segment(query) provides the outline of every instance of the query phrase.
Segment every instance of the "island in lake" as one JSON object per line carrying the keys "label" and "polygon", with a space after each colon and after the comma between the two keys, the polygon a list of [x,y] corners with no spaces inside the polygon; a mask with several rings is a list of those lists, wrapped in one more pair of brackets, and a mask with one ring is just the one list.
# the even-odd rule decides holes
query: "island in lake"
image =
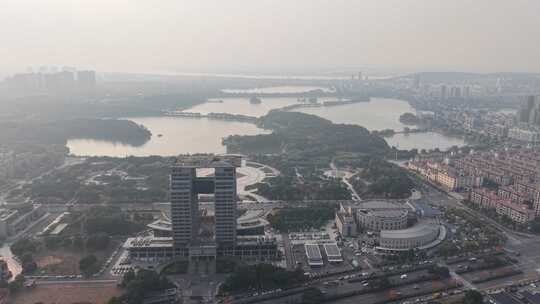
{"label": "island in lake", "polygon": [[420,118],[415,115],[412,113],[411,113],[408,112],[401,115],[400,114],[399,121],[402,123],[408,125],[416,125],[420,123]]}

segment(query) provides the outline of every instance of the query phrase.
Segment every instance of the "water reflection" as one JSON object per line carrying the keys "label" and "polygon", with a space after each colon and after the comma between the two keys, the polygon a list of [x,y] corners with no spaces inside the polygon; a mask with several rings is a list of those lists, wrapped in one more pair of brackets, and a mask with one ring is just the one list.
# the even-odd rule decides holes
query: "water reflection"
{"label": "water reflection", "polygon": [[193,119],[166,117],[147,117],[145,118],[127,118],[145,126],[152,132],[153,136],[148,142],[141,146],[136,147],[119,143],[114,143],[106,141],[83,139],[77,139],[69,140],[67,145],[71,153],[76,155],[93,156],[113,156],[117,157],[132,156],[162,155],[169,156],[188,153],[223,153],[227,150],[221,143],[222,138],[233,134],[250,135],[266,133],[269,132],[258,128],[253,124],[203,119]]}
{"label": "water reflection", "polygon": [[[68,140],[70,152],[77,155],[132,156],[164,155],[169,156],[185,153],[223,153],[227,150],[221,143],[222,138],[231,135],[251,135],[269,133],[252,124],[236,122],[202,119],[163,117],[147,117],[145,118],[125,118],[147,127],[154,134],[149,142],[139,147],[135,147],[123,144],[96,140],[80,139]],[[331,107],[307,108],[299,111],[320,116],[336,123],[344,123],[361,125],[370,130],[377,130],[388,129],[401,130],[407,126],[399,122],[399,116],[406,112],[415,112],[413,108],[405,101],[394,99],[372,98],[371,102],[365,102]],[[273,109],[296,103],[296,98],[264,98],[262,104],[250,104],[248,98],[227,98],[221,103],[207,103],[193,107],[186,111],[204,113],[217,112],[255,116],[263,116]],[[448,137],[437,133],[429,132],[428,133],[398,134],[386,139],[389,145],[404,149],[431,149],[438,148],[443,150],[455,145],[460,146],[465,145],[462,139]]]}

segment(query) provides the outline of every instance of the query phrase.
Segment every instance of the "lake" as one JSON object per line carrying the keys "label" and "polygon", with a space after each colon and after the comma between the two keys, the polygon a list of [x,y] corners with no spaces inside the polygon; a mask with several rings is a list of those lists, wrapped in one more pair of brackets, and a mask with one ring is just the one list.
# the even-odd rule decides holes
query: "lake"
{"label": "lake", "polygon": [[203,114],[207,114],[211,112],[220,113],[238,114],[258,117],[266,115],[270,110],[298,103],[297,99],[290,97],[278,97],[274,98],[261,98],[262,102],[259,104],[252,104],[249,102],[249,98],[224,98],[222,103],[212,101],[207,103],[197,105],[185,111],[187,112],[197,112]]}
{"label": "lake", "polygon": [[407,112],[416,113],[415,109],[409,105],[406,101],[396,99],[376,98],[371,98],[370,102],[362,102],[351,104],[329,107],[309,108],[299,109],[298,111],[323,117],[336,123],[355,124],[360,125],[370,130],[375,130],[392,129],[398,131],[408,126],[399,122],[400,115]]}
{"label": "lake", "polygon": [[[72,154],[84,156],[113,156],[120,157],[132,155],[137,156],[160,155],[169,156],[188,153],[223,153],[227,151],[221,143],[222,138],[231,135],[250,135],[263,134],[269,132],[247,123],[202,119],[166,117],[148,117],[144,118],[126,118],[145,126],[152,132],[153,136],[146,144],[138,147],[113,142],[83,139],[71,139],[67,144]],[[394,99],[372,98],[370,102],[364,102],[339,106],[301,109],[301,112],[317,115],[337,123],[357,124],[365,127],[370,130],[392,129],[401,130],[406,126],[399,122],[399,116],[406,112],[415,112],[413,108],[405,101]],[[222,103],[211,102],[199,105],[185,111],[202,113],[217,112],[255,116],[263,116],[273,109],[296,103],[296,98],[264,98],[262,104],[250,104],[247,98],[225,98]],[[445,136],[438,133],[428,133],[398,134],[386,139],[389,145],[398,147],[402,149],[432,149],[437,147],[442,150],[446,149],[454,145],[463,146],[464,140]]]}
{"label": "lake", "polygon": [[266,93],[266,94],[277,93],[303,93],[316,90],[320,90],[326,92],[331,92],[334,91],[326,87],[314,86],[276,86],[272,87],[267,87],[247,89],[223,89],[222,92],[229,93],[255,94]]}
{"label": "lake", "polygon": [[[146,156],[153,155],[172,156],[180,154],[195,153],[223,153],[227,151],[221,143],[221,139],[230,135],[254,135],[258,134],[269,133],[268,131],[261,129],[252,124],[237,122],[222,121],[205,119],[176,118],[172,117],[146,117],[144,118],[125,118],[147,127],[152,133],[151,139],[142,146],[136,147],[124,144],[100,140],[78,139],[73,139],[68,141],[67,145],[72,154],[84,156],[112,156],[116,157],[133,156]],[[162,137],[157,136],[162,133]]]}

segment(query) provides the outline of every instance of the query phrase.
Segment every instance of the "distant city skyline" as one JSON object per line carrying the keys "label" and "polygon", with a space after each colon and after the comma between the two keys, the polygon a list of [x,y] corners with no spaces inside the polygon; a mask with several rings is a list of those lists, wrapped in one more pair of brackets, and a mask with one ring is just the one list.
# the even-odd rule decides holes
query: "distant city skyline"
{"label": "distant city skyline", "polygon": [[119,0],[57,0],[52,2],[35,0],[5,0],[0,11],[0,35],[4,38],[0,54],[0,72],[19,72],[27,66],[62,64],[84,67],[106,72],[220,72],[318,69],[328,67],[372,67],[400,71],[540,72],[540,60],[535,60],[540,51],[540,43],[536,38],[540,30],[540,21],[536,15],[540,8],[540,2],[529,0],[507,1],[477,0],[473,2],[464,0],[415,0],[313,1],[309,0],[285,1],[258,1],[236,0],[222,2],[206,0],[198,1],[161,1],[157,4],[152,2]]}

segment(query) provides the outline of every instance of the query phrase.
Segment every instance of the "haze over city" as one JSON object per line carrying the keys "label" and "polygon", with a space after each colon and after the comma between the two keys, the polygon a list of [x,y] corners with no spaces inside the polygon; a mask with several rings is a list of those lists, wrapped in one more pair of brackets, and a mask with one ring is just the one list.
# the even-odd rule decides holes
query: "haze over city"
{"label": "haze over city", "polygon": [[536,14],[540,9],[540,2],[533,0],[506,1],[502,0],[451,1],[443,0],[397,0],[323,1],[319,0],[269,1],[232,0],[228,1],[171,1],[83,0],[3,0],[0,12],[0,33],[2,40],[0,51],[0,71],[15,72],[30,66],[51,65],[77,66],[111,72],[272,72],[317,70],[321,69],[332,70],[354,67],[388,71],[408,71],[540,72],[540,62],[533,60],[540,52],[540,21]]}
{"label": "haze over city", "polygon": [[540,304],[540,38],[539,0],[227,0],[0,0],[0,304],[400,304],[423,303],[450,304]]}

